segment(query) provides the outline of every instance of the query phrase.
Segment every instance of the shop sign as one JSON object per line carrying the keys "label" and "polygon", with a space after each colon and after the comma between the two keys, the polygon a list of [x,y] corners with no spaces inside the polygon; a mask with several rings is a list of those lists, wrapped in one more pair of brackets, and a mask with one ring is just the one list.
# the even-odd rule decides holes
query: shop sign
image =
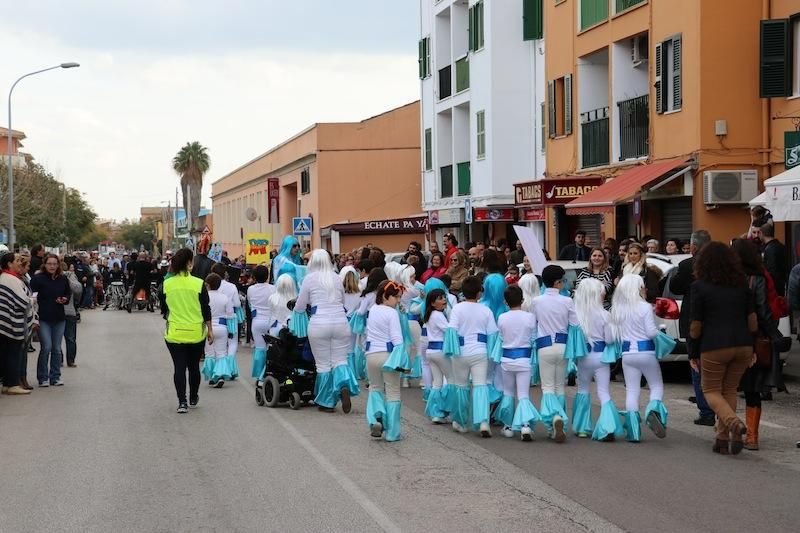
{"label": "shop sign", "polygon": [[542,207],[531,207],[529,208],[523,208],[519,209],[519,221],[542,221],[546,220],[546,208]]}
{"label": "shop sign", "polygon": [[430,211],[430,225],[456,225],[461,224],[463,220],[462,215],[462,211],[459,207],[458,209],[443,209]]}
{"label": "shop sign", "polygon": [[592,191],[602,185],[602,178],[598,177],[591,177],[589,178],[552,179],[543,180],[542,185],[542,204],[547,205],[563,205]]}
{"label": "shop sign", "polygon": [[374,221],[367,221],[354,223],[336,224],[330,228],[342,235],[360,235],[376,233],[381,234],[401,234],[405,233],[418,234],[425,233],[428,225],[428,217],[416,217],[412,218],[393,219]]}
{"label": "shop sign", "polygon": [[542,182],[529,182],[515,185],[515,201],[516,205],[542,204]]}
{"label": "shop sign", "polygon": [[785,166],[786,170],[799,166],[800,166],[800,131],[789,131],[784,133],[785,155]]}
{"label": "shop sign", "polygon": [[268,220],[270,224],[276,224],[280,222],[279,217],[279,178],[268,178]]}
{"label": "shop sign", "polygon": [[515,221],[514,208],[473,208],[473,217],[476,222]]}

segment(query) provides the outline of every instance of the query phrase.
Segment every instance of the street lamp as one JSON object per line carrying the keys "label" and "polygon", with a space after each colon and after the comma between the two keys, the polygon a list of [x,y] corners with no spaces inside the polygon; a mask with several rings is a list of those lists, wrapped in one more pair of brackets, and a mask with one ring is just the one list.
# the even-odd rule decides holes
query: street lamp
{"label": "street lamp", "polygon": [[15,86],[23,79],[30,76],[58,68],[73,68],[81,66],[75,62],[67,62],[47,68],[29,73],[22,76],[16,80],[9,91],[8,98],[8,137],[7,141],[8,153],[8,183],[7,187],[8,201],[8,235],[9,242],[8,246],[10,250],[14,251],[16,236],[14,226],[14,192],[13,173],[12,150],[12,140],[11,97]]}

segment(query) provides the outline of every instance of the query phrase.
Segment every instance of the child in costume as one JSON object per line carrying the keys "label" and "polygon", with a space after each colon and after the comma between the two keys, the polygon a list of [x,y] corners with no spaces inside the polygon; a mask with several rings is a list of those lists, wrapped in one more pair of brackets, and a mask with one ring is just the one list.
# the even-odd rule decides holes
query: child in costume
{"label": "child in costume", "polygon": [[416,282],[416,276],[414,267],[410,265],[405,265],[400,272],[397,280],[404,288],[400,303],[400,307],[406,314],[408,328],[407,332],[410,336],[409,354],[412,360],[411,365],[411,372],[402,376],[402,383],[404,387],[408,387],[412,379],[416,385],[422,376],[422,356],[420,352],[421,336],[421,326],[422,318],[420,314],[424,286]]}
{"label": "child in costume", "polygon": [[267,311],[266,316],[269,321],[269,325],[268,334],[277,338],[281,330],[287,326],[292,313],[287,304],[298,297],[293,278],[287,274],[283,274],[277,278],[275,289],[269,297],[267,301]]}
{"label": "child in costume", "polygon": [[266,266],[260,265],[254,269],[253,276],[255,283],[248,288],[247,297],[251,311],[251,328],[253,336],[253,345],[251,377],[255,379],[258,387],[263,378],[266,366],[267,352],[267,346],[264,335],[269,333],[272,321],[269,310],[269,301],[275,290],[273,286],[268,283],[269,273]]}
{"label": "child in costume", "polygon": [[624,427],[627,441],[638,443],[641,439],[639,404],[642,374],[646,378],[650,391],[650,400],[645,411],[646,423],[658,438],[666,437],[667,411],[663,403],[664,388],[660,366],[656,354],[656,345],[655,340],[659,332],[654,320],[652,306],[645,299],[645,288],[643,278],[635,274],[627,274],[622,277],[613,295],[611,314],[614,331],[615,340],[621,344],[622,363],[625,380],[626,394],[626,410],[624,414]]}
{"label": "child in costume", "polygon": [[[344,289],[344,306],[349,323],[359,308],[361,303],[361,291],[359,288],[359,277],[357,272],[353,266],[346,266],[339,273]],[[356,363],[356,359],[357,335],[351,331],[351,338],[350,347],[348,353],[348,364],[357,379],[362,377],[359,367]]]}
{"label": "child in costume", "polygon": [[[495,421],[501,422],[505,426],[511,426],[514,412],[514,390],[506,391],[503,376],[503,371],[499,359],[496,361],[490,356],[487,371],[487,383],[490,405],[497,405],[492,415]],[[496,322],[502,314],[508,311],[504,296],[504,292],[507,287],[505,279],[499,274],[487,274],[483,280],[483,293],[480,302],[490,308]],[[490,337],[487,347],[491,355],[495,344],[495,339]]]}
{"label": "child in costume", "polygon": [[449,324],[445,312],[447,305],[447,299],[444,289],[432,289],[426,294],[424,317],[425,329],[427,333],[427,344],[425,356],[431,375],[430,391],[426,404],[426,413],[434,424],[443,424],[448,414],[444,379],[452,383],[452,361],[443,353],[444,337]]}
{"label": "child in costume", "polygon": [[[212,266],[212,272],[220,276],[222,281],[220,286],[219,291],[229,297],[233,308],[233,314],[227,318],[228,336],[228,355],[231,356],[233,361],[236,361],[239,340],[238,336],[239,332],[239,324],[244,322],[244,313],[241,307],[241,301],[238,289],[235,285],[227,280],[227,271],[225,265],[217,263]],[[234,378],[239,374],[237,365]]]}
{"label": "child in costume", "polygon": [[233,311],[229,297],[219,291],[222,279],[217,274],[211,273],[205,278],[209,299],[209,304],[212,316],[212,328],[214,340],[213,344],[206,344],[205,351],[205,359],[202,371],[205,378],[209,380],[209,385],[219,388],[223,386],[226,379],[230,380],[233,376],[233,368],[228,355],[228,339],[227,318]]}

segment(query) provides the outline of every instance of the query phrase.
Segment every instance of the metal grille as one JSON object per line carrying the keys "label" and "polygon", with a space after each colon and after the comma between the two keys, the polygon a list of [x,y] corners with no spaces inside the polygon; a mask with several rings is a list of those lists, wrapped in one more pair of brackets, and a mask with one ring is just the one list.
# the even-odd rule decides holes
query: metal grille
{"label": "metal grille", "polygon": [[638,97],[624,101],[618,102],[620,122],[620,160],[645,157],[649,154],[649,114],[648,95]]}

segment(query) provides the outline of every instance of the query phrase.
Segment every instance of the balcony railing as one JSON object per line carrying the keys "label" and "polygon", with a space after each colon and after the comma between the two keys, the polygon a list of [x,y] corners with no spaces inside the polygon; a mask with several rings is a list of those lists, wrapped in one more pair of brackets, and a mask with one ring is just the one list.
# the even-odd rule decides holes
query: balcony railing
{"label": "balcony railing", "polygon": [[620,125],[620,160],[639,158],[649,156],[649,125],[648,94],[617,103],[619,109]]}
{"label": "balcony railing", "polygon": [[636,5],[644,2],[646,0],[616,0],[616,7],[615,14],[630,8]]}
{"label": "balcony railing", "polygon": [[609,128],[608,107],[604,107],[581,114],[582,165],[585,168],[606,165],[610,163],[609,152]]}
{"label": "balcony railing", "polygon": [[464,58],[460,59],[456,62],[456,93],[466,90],[470,87],[470,75],[468,57],[470,56],[465,56]]}
{"label": "balcony railing", "polygon": [[452,92],[452,69],[450,65],[438,70],[439,80],[439,99],[443,99],[451,96]]}

